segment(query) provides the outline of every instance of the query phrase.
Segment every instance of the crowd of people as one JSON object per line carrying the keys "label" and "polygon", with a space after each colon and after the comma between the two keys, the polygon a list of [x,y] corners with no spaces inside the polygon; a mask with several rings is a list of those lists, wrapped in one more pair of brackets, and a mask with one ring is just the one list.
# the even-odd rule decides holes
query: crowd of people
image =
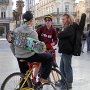
{"label": "crowd of people", "polygon": [[[19,27],[18,27],[13,31],[16,32],[29,33],[30,37],[36,39],[37,39],[45,43],[46,45],[46,50],[54,50],[53,45],[54,47],[57,43],[59,49],[58,52],[61,53],[60,60],[60,70],[62,74],[63,74],[66,79],[67,80],[69,89],[72,88],[73,78],[72,59],[73,53],[73,44],[75,36],[75,29],[77,28],[73,28],[75,24],[73,23],[75,23],[69,14],[65,14],[62,16],[62,20],[63,24],[62,29],[61,31],[57,33],[56,29],[53,27],[52,23],[53,19],[51,15],[46,15],[44,18],[45,24],[38,27],[36,31],[32,29],[33,23],[33,15],[30,11],[26,11],[23,15],[22,19],[23,17],[24,24]],[[21,73],[24,73],[24,75],[29,68],[28,66],[28,62],[37,62],[39,63],[39,67],[35,70],[37,71],[41,70],[40,72],[41,74],[40,81],[44,83],[47,82],[48,82],[48,77],[50,73],[52,66],[52,62],[55,61],[56,61],[56,55],[54,51],[54,55],[50,55],[52,54],[46,52],[42,53],[36,53],[30,50],[28,51],[25,49],[15,46],[12,43],[11,45],[11,50],[12,50],[14,54],[17,59]],[[90,30],[88,30],[87,35],[87,51],[90,51],[90,34],[89,36]],[[64,84],[62,78],[60,81],[61,89],[65,89]],[[82,38],[83,44],[86,39],[83,34]],[[82,53],[83,51],[83,45],[82,47]],[[36,72],[35,75],[36,76],[38,72]],[[43,69],[40,69],[41,68]]]}

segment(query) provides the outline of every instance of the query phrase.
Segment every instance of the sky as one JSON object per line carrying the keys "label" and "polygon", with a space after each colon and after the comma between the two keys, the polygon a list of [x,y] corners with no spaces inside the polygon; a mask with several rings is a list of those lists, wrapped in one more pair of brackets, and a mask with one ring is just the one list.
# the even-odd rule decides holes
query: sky
{"label": "sky", "polygon": [[[13,2],[13,9],[17,8],[16,7],[16,1],[18,0],[12,0]],[[76,0],[76,2],[82,1],[84,0]],[[40,0],[35,0],[37,2]],[[26,0],[22,0],[24,1]],[[24,7],[24,9],[25,9],[25,8]]]}

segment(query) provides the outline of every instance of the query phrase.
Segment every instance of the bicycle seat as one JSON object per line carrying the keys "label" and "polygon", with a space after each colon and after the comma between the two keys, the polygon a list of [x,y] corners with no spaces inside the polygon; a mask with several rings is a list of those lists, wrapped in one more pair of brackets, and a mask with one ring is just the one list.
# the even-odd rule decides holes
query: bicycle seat
{"label": "bicycle seat", "polygon": [[56,68],[57,67],[58,67],[57,63],[54,61],[53,60],[52,66]]}

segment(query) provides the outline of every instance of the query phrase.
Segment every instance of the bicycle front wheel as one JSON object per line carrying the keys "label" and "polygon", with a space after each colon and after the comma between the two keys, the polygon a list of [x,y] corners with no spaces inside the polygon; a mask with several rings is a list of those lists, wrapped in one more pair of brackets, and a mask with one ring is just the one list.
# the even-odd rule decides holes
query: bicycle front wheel
{"label": "bicycle front wheel", "polygon": [[[29,78],[25,83],[23,83],[25,80],[25,75],[21,73],[17,72],[16,73],[10,74],[4,81],[1,86],[1,90],[27,90],[29,89],[24,89],[25,87],[29,88],[31,86],[31,82]],[[21,87],[22,87],[22,88],[21,89]]]}

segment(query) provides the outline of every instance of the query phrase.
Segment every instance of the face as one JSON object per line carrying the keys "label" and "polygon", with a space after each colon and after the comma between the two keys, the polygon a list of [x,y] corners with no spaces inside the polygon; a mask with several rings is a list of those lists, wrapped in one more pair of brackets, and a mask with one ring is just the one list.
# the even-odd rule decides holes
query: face
{"label": "face", "polygon": [[51,26],[52,22],[51,19],[47,18],[46,17],[45,23],[47,26]]}
{"label": "face", "polygon": [[32,18],[30,21],[30,25],[33,26],[34,20]]}
{"label": "face", "polygon": [[68,22],[68,18],[65,16],[63,16],[62,19],[63,24],[66,25]]}

